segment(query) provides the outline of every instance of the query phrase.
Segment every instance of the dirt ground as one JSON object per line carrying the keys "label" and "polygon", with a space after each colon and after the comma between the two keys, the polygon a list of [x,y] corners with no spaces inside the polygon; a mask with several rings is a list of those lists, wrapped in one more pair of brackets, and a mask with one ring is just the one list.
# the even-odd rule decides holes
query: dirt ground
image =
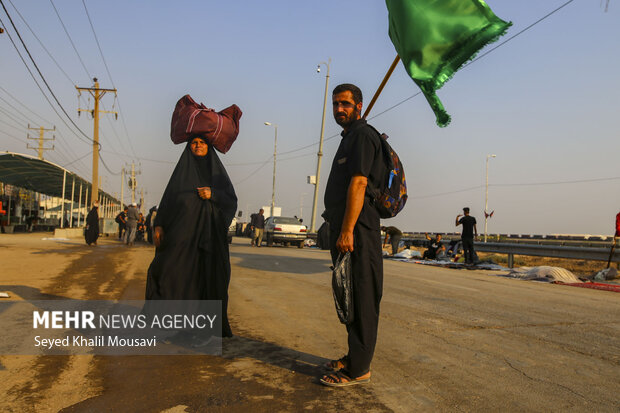
{"label": "dirt ground", "polygon": [[[86,355],[68,356],[0,356],[0,412],[101,412],[105,411],[160,412],[240,412],[250,410],[254,413],[305,411],[327,412],[332,410],[382,412],[390,410],[372,400],[367,389],[360,388],[348,393],[334,393],[315,382],[315,377],[323,371],[319,366],[328,360],[268,342],[241,326],[237,317],[231,315],[231,325],[236,336],[225,341],[223,356],[117,356],[113,357]],[[51,239],[53,234],[0,234],[0,292],[9,292],[11,300],[84,299],[93,300],[143,300],[146,271],[153,257],[153,248],[144,244],[130,248],[111,238],[100,238],[97,247],[87,247],[81,239]],[[245,270],[236,271],[238,280]],[[234,313],[234,302],[229,312]]]}
{"label": "dirt ground", "polygon": [[[229,314],[235,337],[224,341],[222,356],[0,356],[0,411],[15,412],[249,412],[351,412],[488,411],[617,412],[620,407],[620,306],[616,293],[509,279],[474,269],[455,270],[384,260],[384,294],[381,304],[381,322],[370,384],[345,390],[325,388],[315,381],[323,363],[346,352],[346,331],[335,315],[328,252],[314,249],[283,248],[250,248],[248,239],[235,239],[230,252],[232,271]],[[147,268],[153,257],[153,248],[145,245],[129,248],[112,239],[100,239],[98,247],[87,247],[81,239],[61,240],[42,239],[50,234],[0,234],[0,292],[9,292],[12,300],[95,299],[130,300],[143,298]]]}

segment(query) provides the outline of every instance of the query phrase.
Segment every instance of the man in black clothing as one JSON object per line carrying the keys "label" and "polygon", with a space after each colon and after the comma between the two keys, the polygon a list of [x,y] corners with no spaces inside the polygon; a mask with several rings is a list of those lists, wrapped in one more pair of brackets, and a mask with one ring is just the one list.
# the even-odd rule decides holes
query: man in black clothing
{"label": "man in black clothing", "polygon": [[392,256],[399,252],[398,251],[399,244],[402,238],[402,232],[397,228],[393,226],[387,227],[381,227],[381,230],[386,232],[386,236],[384,240],[383,244],[386,244],[389,235],[390,242],[392,249]]}
{"label": "man in black clothing", "polygon": [[433,260],[437,258],[438,252],[445,251],[445,246],[443,246],[441,241],[442,237],[441,234],[436,234],[435,238],[436,239],[432,240],[428,233],[425,233],[425,237],[429,242],[429,246],[427,250],[423,253],[423,259],[431,259]]}
{"label": "man in black clothing", "polygon": [[339,387],[368,382],[370,378],[370,367],[376,343],[379,317],[379,306],[382,295],[383,269],[379,214],[367,192],[367,187],[382,189],[385,171],[379,134],[361,118],[362,94],[359,88],[350,84],[342,84],[334,89],[332,97],[334,118],[343,129],[341,142],[333,161],[325,192],[324,200],[327,219],[330,225],[330,250],[334,264],[340,254],[350,252],[354,287],[352,293],[354,313],[354,321],[347,325],[348,339],[348,354],[338,360],[332,360],[325,366],[335,372],[321,376],[320,381],[323,385]]}
{"label": "man in black clothing", "polygon": [[464,252],[465,262],[467,264],[474,264],[474,258],[475,254],[474,249],[474,238],[477,234],[476,219],[470,215],[470,209],[466,207],[463,208],[464,216],[462,214],[458,214],[455,222],[455,226],[462,225],[463,226],[461,239]]}
{"label": "man in black clothing", "polygon": [[116,216],[115,221],[118,225],[119,236],[119,240],[123,240],[123,233],[126,229],[126,219],[127,215],[128,207],[124,207],[124,210],[122,211]]}
{"label": "man in black clothing", "polygon": [[254,214],[251,223],[251,228],[253,232],[252,237],[252,245],[256,245],[257,247],[261,247],[264,230],[264,226],[265,220],[264,215],[264,211],[261,207],[258,214]]}

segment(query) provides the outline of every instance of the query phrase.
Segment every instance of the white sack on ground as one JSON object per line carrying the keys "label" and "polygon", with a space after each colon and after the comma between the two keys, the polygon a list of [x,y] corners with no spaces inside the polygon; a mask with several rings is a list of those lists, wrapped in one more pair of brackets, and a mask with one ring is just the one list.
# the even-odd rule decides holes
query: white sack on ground
{"label": "white sack on ground", "polygon": [[582,282],[571,272],[561,267],[541,266],[536,267],[526,267],[514,268],[508,275],[512,277],[519,278],[526,280],[545,280],[550,282],[557,281],[568,283],[577,283]]}
{"label": "white sack on ground", "polygon": [[394,255],[393,256],[393,257],[398,258],[404,258],[409,259],[416,258],[420,258],[422,257],[420,252],[416,250],[406,249]]}

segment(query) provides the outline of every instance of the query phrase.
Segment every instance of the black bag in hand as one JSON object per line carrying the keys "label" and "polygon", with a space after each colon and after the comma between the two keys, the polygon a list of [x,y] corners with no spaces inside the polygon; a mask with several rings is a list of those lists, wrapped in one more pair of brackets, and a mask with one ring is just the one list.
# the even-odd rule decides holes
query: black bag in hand
{"label": "black bag in hand", "polygon": [[346,252],[345,254],[340,254],[332,273],[332,287],[336,310],[341,323],[346,324],[351,324],[354,320],[353,295],[353,291],[352,268],[350,252]]}

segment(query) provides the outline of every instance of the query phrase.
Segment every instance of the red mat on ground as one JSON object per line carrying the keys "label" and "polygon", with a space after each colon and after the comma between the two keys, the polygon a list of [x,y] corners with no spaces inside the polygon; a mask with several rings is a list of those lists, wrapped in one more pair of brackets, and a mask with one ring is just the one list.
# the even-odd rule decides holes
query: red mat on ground
{"label": "red mat on ground", "polygon": [[620,285],[616,284],[610,284],[590,282],[584,283],[571,283],[555,282],[558,284],[562,285],[578,287],[594,289],[601,290],[616,292],[620,292]]}

